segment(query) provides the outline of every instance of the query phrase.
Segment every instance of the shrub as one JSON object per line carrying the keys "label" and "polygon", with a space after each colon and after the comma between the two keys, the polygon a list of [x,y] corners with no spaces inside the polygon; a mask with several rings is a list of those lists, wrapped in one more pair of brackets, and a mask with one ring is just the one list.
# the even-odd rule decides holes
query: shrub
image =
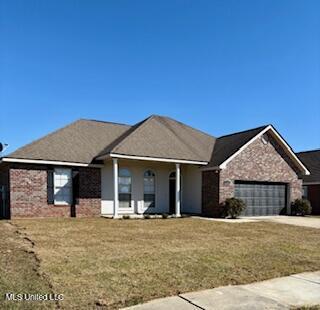
{"label": "shrub", "polygon": [[168,214],[167,213],[163,213],[162,216],[163,219],[167,219],[168,218]]}
{"label": "shrub", "polygon": [[237,218],[241,213],[245,210],[246,206],[242,199],[235,198],[230,198],[226,199],[222,207],[223,207],[223,213],[224,217],[230,217],[233,219]]}
{"label": "shrub", "polygon": [[125,219],[130,219],[130,215],[123,215],[122,218]]}
{"label": "shrub", "polygon": [[291,207],[291,211],[292,215],[297,215],[304,216],[310,214],[312,210],[310,202],[306,199],[297,199],[292,203]]}

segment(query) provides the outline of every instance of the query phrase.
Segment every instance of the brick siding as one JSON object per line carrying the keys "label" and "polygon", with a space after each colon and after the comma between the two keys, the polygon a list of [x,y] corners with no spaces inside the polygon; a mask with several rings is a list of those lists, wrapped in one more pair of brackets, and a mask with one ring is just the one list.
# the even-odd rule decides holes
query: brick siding
{"label": "brick siding", "polygon": [[76,207],[76,215],[80,217],[91,216],[99,216],[101,213],[101,170],[96,168],[79,168],[79,199],[78,203]]}
{"label": "brick siding", "polygon": [[[289,187],[291,201],[302,196],[302,180],[298,178],[298,171],[289,158],[283,151],[281,146],[276,142],[272,136],[268,133],[269,143],[264,144],[261,139],[257,139],[247,147],[232,160],[228,163],[226,168],[220,171],[219,184],[216,184],[210,188],[207,186],[205,187],[211,191],[207,192],[203,187],[203,211],[212,216],[218,216],[220,209],[220,203],[223,203],[226,199],[234,196],[234,180],[253,181],[276,182],[288,183]],[[211,177],[207,172],[203,172],[203,181],[205,185],[211,182],[216,183],[216,179]],[[219,199],[214,199],[208,212],[208,200],[217,195],[217,188],[219,188]]]}
{"label": "brick siding", "polygon": [[[47,166],[26,165],[22,166],[11,166],[9,171],[10,189],[10,196],[11,218],[34,217],[67,217],[71,216],[71,206],[52,205],[47,203]],[[80,217],[87,216],[96,216],[100,215],[101,203],[101,184],[100,169],[90,168],[79,168],[79,197],[75,209],[75,215]]]}

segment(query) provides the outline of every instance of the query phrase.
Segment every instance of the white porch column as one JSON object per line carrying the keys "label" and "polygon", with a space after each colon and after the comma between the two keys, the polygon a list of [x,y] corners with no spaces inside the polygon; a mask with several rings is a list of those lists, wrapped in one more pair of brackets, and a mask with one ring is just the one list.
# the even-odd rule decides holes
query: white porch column
{"label": "white porch column", "polygon": [[175,213],[176,217],[180,217],[181,216],[180,207],[180,201],[181,185],[180,178],[181,180],[180,171],[180,165],[178,162],[176,165],[176,200]]}
{"label": "white porch column", "polygon": [[113,169],[114,187],[114,203],[113,214],[113,218],[118,218],[118,209],[119,205],[118,190],[118,160],[117,158],[113,158]]}

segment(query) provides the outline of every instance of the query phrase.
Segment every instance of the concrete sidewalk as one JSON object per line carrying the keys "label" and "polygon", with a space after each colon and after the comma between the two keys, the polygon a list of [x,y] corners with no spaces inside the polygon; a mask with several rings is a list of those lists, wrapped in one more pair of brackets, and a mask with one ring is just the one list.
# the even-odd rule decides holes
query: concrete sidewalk
{"label": "concrete sidewalk", "polygon": [[213,289],[196,292],[188,293],[166,298],[157,299],[141,305],[137,305],[126,309],[144,310],[148,309],[152,310],[207,309],[205,310],[218,309],[275,309],[289,309],[293,306],[316,305],[320,305],[320,271],[292,275],[290,276],[263,281],[245,285],[220,287]]}
{"label": "concrete sidewalk", "polygon": [[292,225],[320,229],[320,217],[310,216],[301,217],[299,216],[291,216],[280,215],[276,216],[258,216],[244,217],[240,217],[236,219],[222,218],[209,218],[197,216],[193,216],[193,218],[197,218],[203,220],[213,221],[218,222],[223,222],[233,224],[245,223],[256,222],[262,222],[260,221],[268,222],[272,222],[282,224]]}

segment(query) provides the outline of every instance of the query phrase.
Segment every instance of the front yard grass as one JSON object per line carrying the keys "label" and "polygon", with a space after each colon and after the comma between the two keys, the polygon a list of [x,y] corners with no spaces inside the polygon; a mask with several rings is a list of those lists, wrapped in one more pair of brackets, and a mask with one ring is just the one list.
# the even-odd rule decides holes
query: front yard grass
{"label": "front yard grass", "polygon": [[0,291],[1,295],[0,300],[0,309],[37,309],[50,308],[54,309],[57,305],[53,302],[40,304],[34,303],[28,303],[5,301],[5,294],[10,293],[37,293],[42,294],[49,293],[53,293],[52,289],[48,280],[44,274],[40,274],[39,262],[32,249],[32,243],[19,234],[15,227],[6,222],[2,221],[0,223],[0,234],[1,238],[0,245]]}
{"label": "front yard grass", "polygon": [[[155,298],[178,294],[184,292],[206,289],[229,284],[242,284],[307,271],[320,270],[320,230],[280,224],[263,222],[233,224],[188,218],[184,219],[114,220],[97,218],[95,219],[48,219],[16,220],[12,222],[23,236],[24,234],[34,242],[33,250],[40,261],[40,273],[46,274],[55,293],[64,294],[65,299],[60,303],[60,307],[84,309],[99,306],[105,306],[109,308],[117,308],[142,302]],[[7,280],[3,282],[2,276],[0,282],[1,293],[8,290],[20,290],[25,288]],[[41,277],[31,278],[26,282],[35,281],[34,286],[27,289],[45,289],[47,284]],[[22,258],[12,262],[16,268],[21,268],[27,258]],[[14,281],[24,281],[23,278],[14,277],[13,273],[5,278],[13,277]],[[6,272],[3,260],[0,260],[2,272]],[[0,242],[7,244],[6,239]]]}

